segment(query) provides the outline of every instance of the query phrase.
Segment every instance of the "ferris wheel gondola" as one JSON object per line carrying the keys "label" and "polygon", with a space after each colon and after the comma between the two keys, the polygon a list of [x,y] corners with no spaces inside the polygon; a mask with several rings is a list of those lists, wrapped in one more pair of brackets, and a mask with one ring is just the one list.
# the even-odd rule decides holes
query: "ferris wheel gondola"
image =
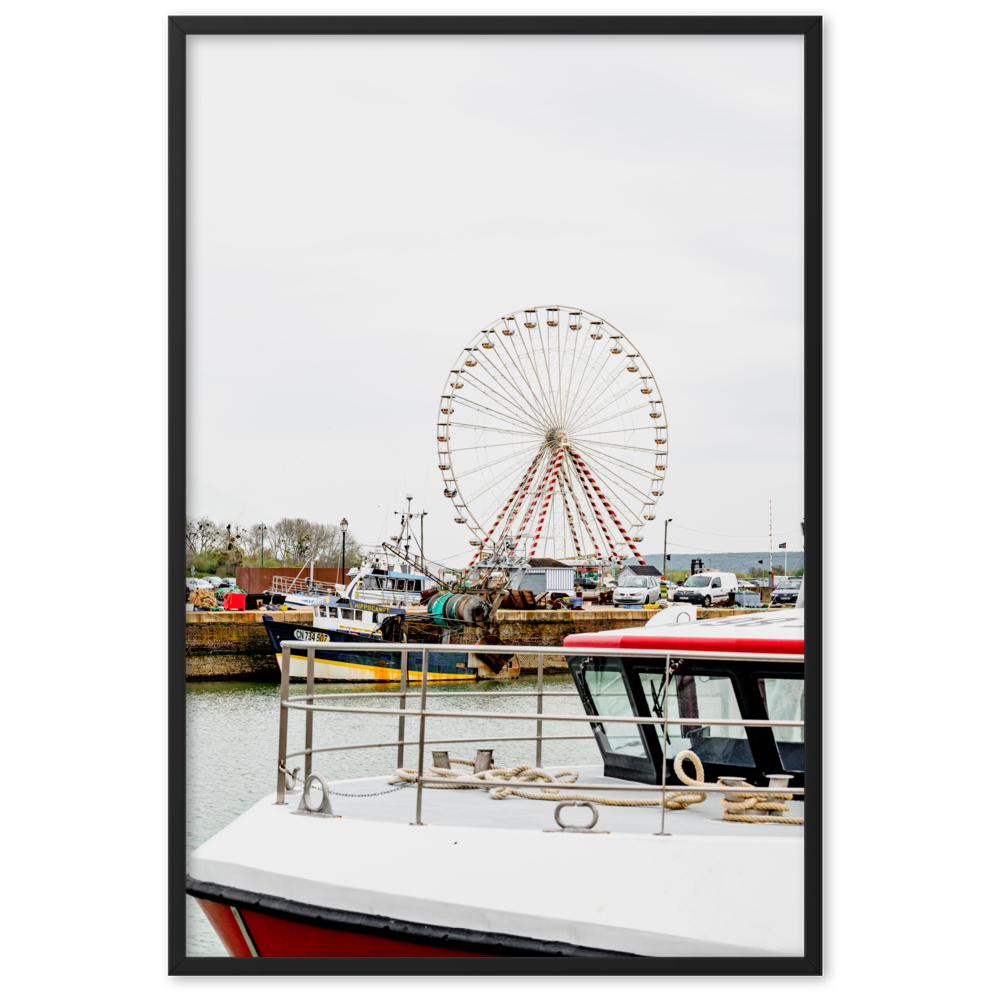
{"label": "ferris wheel gondola", "polygon": [[441,398],[437,428],[438,464],[445,478],[445,496],[453,500],[462,523],[475,531],[473,564],[486,553],[517,550],[527,558],[550,557],[582,563],[621,563],[632,555],[643,561],[638,548],[644,525],[655,518],[655,503],[662,494],[669,449],[662,396],[647,362],[630,339],[602,318],[578,308],[544,305],[504,315],[475,334],[450,369]]}

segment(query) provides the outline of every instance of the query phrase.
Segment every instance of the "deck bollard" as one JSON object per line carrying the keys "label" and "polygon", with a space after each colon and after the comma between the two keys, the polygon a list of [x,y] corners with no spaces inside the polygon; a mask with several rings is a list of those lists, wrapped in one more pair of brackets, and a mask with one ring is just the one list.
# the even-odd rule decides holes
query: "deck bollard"
{"label": "deck bollard", "polygon": [[490,770],[492,766],[492,761],[493,749],[478,749],[476,755],[473,773],[481,773]]}
{"label": "deck bollard", "polygon": [[433,767],[443,769],[450,769],[451,766],[449,752],[446,750],[435,750],[432,751]]}

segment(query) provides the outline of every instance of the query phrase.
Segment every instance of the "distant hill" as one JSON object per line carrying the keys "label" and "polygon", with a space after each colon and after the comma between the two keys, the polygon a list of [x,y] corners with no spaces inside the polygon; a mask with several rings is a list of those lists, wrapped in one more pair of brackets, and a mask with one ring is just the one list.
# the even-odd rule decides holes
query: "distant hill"
{"label": "distant hill", "polygon": [[[769,552],[735,552],[727,553],[685,554],[671,553],[667,566],[668,571],[690,570],[691,559],[701,559],[705,567],[709,567],[725,572],[748,573],[755,569],[769,569]],[[804,551],[787,550],[787,564],[789,576],[805,564]],[[773,566],[775,574],[784,575],[785,559],[785,550],[776,549],[773,554]],[[643,558],[647,564],[656,566],[662,572],[663,555],[662,550],[657,553],[643,554]],[[628,563],[637,565],[637,560],[633,557]],[[758,560],[763,560],[763,565],[758,564]]]}

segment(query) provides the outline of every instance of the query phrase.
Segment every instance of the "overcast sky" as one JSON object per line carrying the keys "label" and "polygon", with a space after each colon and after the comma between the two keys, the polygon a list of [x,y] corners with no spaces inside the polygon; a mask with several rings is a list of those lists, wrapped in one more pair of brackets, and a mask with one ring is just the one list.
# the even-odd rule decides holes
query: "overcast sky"
{"label": "overcast sky", "polygon": [[663,517],[671,517],[670,549],[678,553],[766,549],[771,500],[776,540],[798,550],[803,509],[802,368],[802,44],[799,38],[236,38],[195,36],[188,39],[190,102],[189,189],[188,512],[248,523],[289,516],[333,523],[346,516],[359,540],[373,544],[393,533],[405,492],[429,512],[425,528],[428,556],[457,564],[469,550],[467,529],[455,524],[437,467],[435,429],[438,398],[457,354],[484,324],[509,311],[552,302],[582,307],[620,328],[640,348],[662,391],[671,445],[664,492],[642,550],[661,547]]}

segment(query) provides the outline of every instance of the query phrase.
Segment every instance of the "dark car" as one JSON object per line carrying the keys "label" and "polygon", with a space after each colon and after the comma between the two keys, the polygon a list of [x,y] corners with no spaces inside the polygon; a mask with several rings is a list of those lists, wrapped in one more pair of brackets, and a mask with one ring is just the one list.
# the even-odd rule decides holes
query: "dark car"
{"label": "dark car", "polygon": [[771,595],[771,604],[790,604],[794,605],[797,602],[802,582],[801,580],[792,580],[774,589]]}
{"label": "dark car", "polygon": [[574,579],[574,588],[578,588],[586,590],[597,590],[598,586],[597,581],[583,576],[576,576]]}

